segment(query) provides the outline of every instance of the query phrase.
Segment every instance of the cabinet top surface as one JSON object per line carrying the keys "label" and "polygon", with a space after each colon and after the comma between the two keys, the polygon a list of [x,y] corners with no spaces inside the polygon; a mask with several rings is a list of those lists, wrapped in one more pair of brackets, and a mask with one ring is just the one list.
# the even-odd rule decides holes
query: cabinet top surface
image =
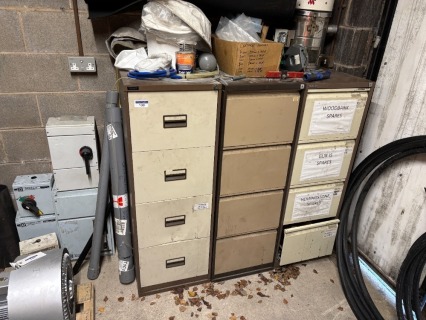
{"label": "cabinet top surface", "polygon": [[259,78],[246,78],[238,80],[234,80],[224,77],[220,79],[201,79],[187,80],[169,79],[147,80],[139,80],[127,78],[127,72],[120,72],[121,82],[121,90],[127,92],[150,91],[179,91],[183,90],[192,91],[217,90],[223,89],[228,92],[261,91],[297,91],[305,89],[333,89],[356,88],[372,88],[375,82],[366,79],[335,71],[333,71],[330,78],[323,80],[310,82],[288,79],[283,80]]}

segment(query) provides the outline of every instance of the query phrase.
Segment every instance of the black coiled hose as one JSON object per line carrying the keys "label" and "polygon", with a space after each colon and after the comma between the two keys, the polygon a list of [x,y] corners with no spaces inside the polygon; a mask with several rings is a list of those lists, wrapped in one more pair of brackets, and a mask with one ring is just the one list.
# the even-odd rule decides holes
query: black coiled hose
{"label": "black coiled hose", "polygon": [[410,320],[414,319],[413,314],[413,310],[416,316],[416,319],[422,319],[422,313],[419,300],[420,296],[419,290],[421,277],[426,261],[426,233],[425,233],[417,239],[411,247],[407,255],[402,264],[397,280],[397,285],[396,294],[398,319],[405,319]]}
{"label": "black coiled hose", "polygon": [[[401,139],[388,144],[375,151],[360,163],[351,175],[348,184],[346,193],[340,214],[340,223],[337,235],[336,242],[337,259],[340,278],[344,293],[352,310],[357,318],[361,320],[383,319],[380,313],[371,298],[365,285],[361,271],[358,259],[357,238],[358,228],[363,202],[370,188],[379,175],[388,167],[396,161],[415,154],[426,153],[426,136],[418,136]],[[350,218],[350,209],[356,193],[359,188],[367,177],[369,177],[363,186],[355,207],[352,218],[351,228],[349,228]],[[351,240],[350,245],[348,242],[349,236]]]}

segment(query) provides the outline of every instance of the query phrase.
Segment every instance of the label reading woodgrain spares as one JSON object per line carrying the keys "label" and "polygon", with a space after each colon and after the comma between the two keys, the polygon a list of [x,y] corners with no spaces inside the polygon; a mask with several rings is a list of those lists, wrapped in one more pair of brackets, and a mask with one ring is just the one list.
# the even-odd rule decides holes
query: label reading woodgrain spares
{"label": "label reading woodgrain spares", "polygon": [[354,116],[358,100],[329,100],[327,101],[315,101],[313,107],[311,121],[308,134],[311,136],[318,135],[349,133],[351,129]]}
{"label": "label reading woodgrain spares", "polygon": [[301,172],[300,181],[303,181],[315,179],[322,179],[339,177],[345,154],[346,148],[344,147],[337,147],[339,148],[319,149],[321,150],[305,151],[304,158]]}
{"label": "label reading woodgrain spares", "polygon": [[332,203],[334,193],[334,189],[321,191],[297,194],[295,197],[294,206],[292,215],[292,219],[294,220],[321,215],[325,216],[329,215]]}

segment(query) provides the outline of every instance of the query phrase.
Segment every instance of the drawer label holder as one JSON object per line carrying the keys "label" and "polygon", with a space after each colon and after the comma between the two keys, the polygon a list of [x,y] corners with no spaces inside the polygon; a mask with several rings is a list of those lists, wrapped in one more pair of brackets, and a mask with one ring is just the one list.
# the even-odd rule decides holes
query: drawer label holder
{"label": "drawer label holder", "polygon": [[345,133],[349,133],[351,129],[353,120],[358,102],[358,100],[324,100],[320,101],[315,101],[313,107],[311,121],[308,134],[309,136]]}
{"label": "drawer label holder", "polygon": [[325,190],[323,191],[313,192],[297,194],[295,197],[294,206],[292,215],[292,219],[294,220],[321,215],[325,216],[329,215],[332,203],[333,197],[335,193],[334,190]]}
{"label": "drawer label holder", "polygon": [[345,154],[347,154],[347,150],[346,147],[339,147],[335,148],[307,151],[305,153],[300,177],[300,181],[312,180],[317,179],[334,178],[339,177],[343,163]]}

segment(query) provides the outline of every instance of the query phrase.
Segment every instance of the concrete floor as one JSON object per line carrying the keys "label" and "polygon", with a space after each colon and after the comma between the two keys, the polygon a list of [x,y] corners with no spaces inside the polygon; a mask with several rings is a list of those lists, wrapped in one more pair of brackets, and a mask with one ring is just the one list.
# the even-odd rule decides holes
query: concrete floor
{"label": "concrete floor", "polygon": [[[179,293],[170,291],[138,298],[136,281],[129,285],[121,285],[118,278],[118,264],[116,256],[104,258],[99,278],[93,282],[95,286],[95,319],[131,320],[135,319],[150,320],[208,319],[215,320],[267,320],[284,319],[288,320],[317,319],[356,319],[345,298],[341,288],[334,256],[314,260],[294,265],[285,272],[276,274],[265,272],[261,276],[257,274],[211,284],[202,284],[183,290],[179,299]],[[380,292],[371,289],[373,298],[381,311],[385,319],[396,319],[395,311]],[[87,262],[75,279],[76,283],[87,283]],[[289,278],[290,283],[283,286],[277,279],[281,279],[286,276],[288,271],[297,279]],[[190,306],[190,294],[196,299],[192,302],[200,301],[198,305]],[[212,296],[207,294],[211,289],[215,290]],[[207,303],[202,303],[198,298],[202,297]]]}

